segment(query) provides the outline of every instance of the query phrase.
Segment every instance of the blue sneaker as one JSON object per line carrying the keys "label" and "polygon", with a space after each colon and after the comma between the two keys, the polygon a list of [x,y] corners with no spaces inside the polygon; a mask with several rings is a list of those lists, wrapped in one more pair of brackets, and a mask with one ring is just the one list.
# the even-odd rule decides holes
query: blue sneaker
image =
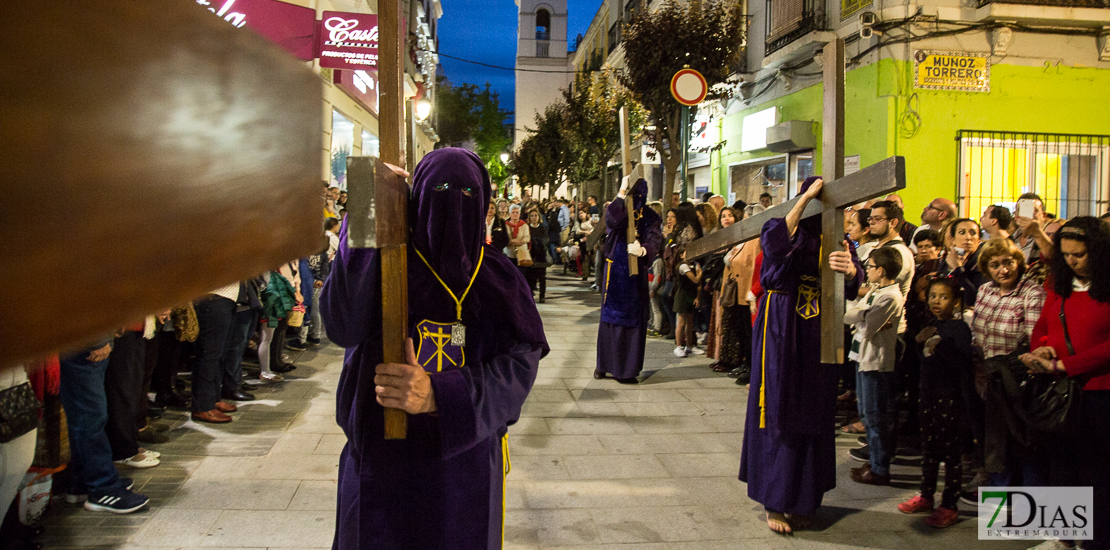
{"label": "blue sneaker", "polygon": [[99,495],[91,495],[88,500],[84,503],[84,508],[91,511],[101,511],[110,512],[118,514],[125,514],[134,512],[142,508],[148,504],[149,499],[142,495],[132,492],[128,489],[124,488]]}
{"label": "blue sneaker", "polygon": [[[87,490],[84,486],[73,483],[67,490],[65,498],[66,502],[74,505],[81,504],[87,501]],[[133,478],[121,477],[120,480],[128,490],[132,488],[134,484]]]}

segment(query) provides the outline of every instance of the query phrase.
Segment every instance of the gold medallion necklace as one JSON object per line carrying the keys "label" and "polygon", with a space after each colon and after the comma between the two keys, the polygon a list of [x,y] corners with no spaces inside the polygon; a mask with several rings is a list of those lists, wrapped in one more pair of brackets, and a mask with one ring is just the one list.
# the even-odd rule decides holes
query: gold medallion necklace
{"label": "gold medallion necklace", "polygon": [[484,246],[480,250],[479,260],[471,277],[469,283],[461,297],[457,297],[454,293],[438,274],[418,249],[414,245],[413,249],[454,301],[456,305],[457,320],[451,329],[451,337],[450,344],[459,347],[465,346],[466,338],[466,328],[462,323],[462,304],[469,292],[474,282],[482,264],[484,257]]}

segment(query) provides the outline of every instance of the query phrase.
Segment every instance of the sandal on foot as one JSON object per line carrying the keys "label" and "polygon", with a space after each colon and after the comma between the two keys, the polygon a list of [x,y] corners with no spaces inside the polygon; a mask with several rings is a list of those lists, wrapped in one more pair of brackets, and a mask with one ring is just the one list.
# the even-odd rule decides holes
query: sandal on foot
{"label": "sandal on foot", "polygon": [[768,527],[774,532],[781,535],[792,535],[793,531],[784,514],[776,512],[767,511],[766,514]]}
{"label": "sandal on foot", "polygon": [[265,382],[283,382],[284,378],[281,374],[271,373],[260,373],[260,381]]}
{"label": "sandal on foot", "polygon": [[865,425],[861,422],[855,422],[855,423],[843,426],[841,429],[841,432],[847,434],[862,434],[866,433],[866,429]]}

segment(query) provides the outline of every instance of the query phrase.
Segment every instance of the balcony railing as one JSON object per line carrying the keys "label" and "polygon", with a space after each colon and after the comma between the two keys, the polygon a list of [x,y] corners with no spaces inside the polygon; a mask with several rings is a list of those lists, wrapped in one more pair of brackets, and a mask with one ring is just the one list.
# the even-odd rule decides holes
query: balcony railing
{"label": "balcony railing", "polygon": [[1042,6],[1078,8],[1110,8],[1110,0],[978,0],[978,7],[983,7],[989,4],[996,3]]}
{"label": "balcony railing", "polygon": [[766,0],[766,46],[764,55],[768,55],[788,45],[794,41],[812,31],[823,29],[825,23],[824,2],[817,0]]}
{"label": "balcony railing", "polygon": [[550,41],[536,41],[536,57],[550,57]]}

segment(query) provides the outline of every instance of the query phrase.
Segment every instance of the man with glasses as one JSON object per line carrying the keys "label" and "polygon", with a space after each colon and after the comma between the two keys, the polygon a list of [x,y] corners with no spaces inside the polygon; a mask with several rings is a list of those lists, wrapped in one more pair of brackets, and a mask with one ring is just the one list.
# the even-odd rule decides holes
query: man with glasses
{"label": "man with glasses", "polygon": [[[916,251],[912,245],[913,237],[918,228],[918,226],[904,219],[899,231],[899,235],[905,243],[910,246],[911,250]],[[900,195],[895,193],[891,193],[884,198],[884,200],[892,202],[904,211],[905,207],[904,202]]]}
{"label": "man with glasses", "polygon": [[939,233],[943,227],[944,223],[957,217],[957,211],[955,203],[949,199],[938,197],[929,203],[922,212],[921,217],[923,224],[916,231],[920,231],[926,228],[932,229]]}

